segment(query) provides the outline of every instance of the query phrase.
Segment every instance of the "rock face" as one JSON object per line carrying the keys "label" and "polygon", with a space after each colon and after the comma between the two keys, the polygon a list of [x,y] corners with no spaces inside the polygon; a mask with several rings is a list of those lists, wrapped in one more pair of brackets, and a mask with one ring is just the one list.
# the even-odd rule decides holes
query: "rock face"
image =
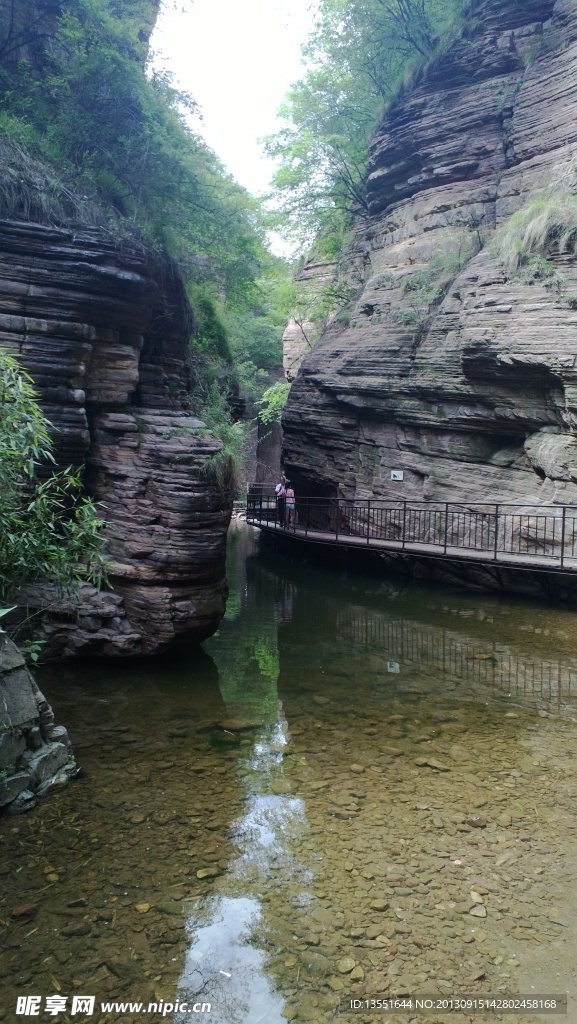
{"label": "rock face", "polygon": [[58,463],[85,465],[87,489],[104,505],[112,589],[98,593],[90,586],[83,587],[80,604],[48,593],[46,587],[34,588],[22,598],[32,611],[50,598],[38,635],[47,641],[45,652],[52,656],[152,654],[200,642],[216,630],[224,609],[226,590],[224,571],[226,536],[233,501],[225,488],[219,487],[209,462],[222,446],[187,409],[187,344],[193,322],[180,276],[170,264],[135,248],[117,244],[97,231],[56,229],[34,224],[0,222],[0,346],[17,355],[36,383],[43,408],[53,425]]}
{"label": "rock face", "polygon": [[291,317],[282,337],[284,375],[290,382],[294,379],[303,360],[319,339],[320,333],[319,324],[315,319],[315,306],[318,306],[320,297],[324,288],[333,284],[339,269],[337,263],[311,258],[295,276],[295,281],[299,283],[302,289],[302,301],[303,309],[298,317]]}
{"label": "rock face", "polygon": [[[364,266],[363,284],[350,308],[350,325],[334,322],[300,368],[284,419],[284,463],[298,493],[360,498],[377,497],[426,501],[577,502],[577,261],[569,256],[552,255],[555,273],[546,281],[510,274],[490,242],[493,231],[533,195],[562,179],[569,191],[575,186],[577,158],[577,10],[572,0],[473,0],[468,28],[446,53],[430,62],[386,111],[373,139],[368,170],[369,220],[359,227],[350,258],[355,274]],[[402,483],[390,479],[393,468],[405,471]]]}
{"label": "rock face", "polygon": [[77,770],[70,758],[72,748],[66,728],[55,725],[53,712],[25,665],[24,659],[14,644],[0,636],[0,812],[16,813],[32,809],[38,796],[43,796],[52,786],[63,783]]}

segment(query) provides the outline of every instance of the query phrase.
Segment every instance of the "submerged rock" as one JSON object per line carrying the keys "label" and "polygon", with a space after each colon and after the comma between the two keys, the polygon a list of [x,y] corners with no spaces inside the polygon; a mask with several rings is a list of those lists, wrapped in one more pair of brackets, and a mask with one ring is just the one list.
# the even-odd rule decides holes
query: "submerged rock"
{"label": "submerged rock", "polygon": [[66,728],[55,726],[53,712],[26,665],[24,658],[16,646],[4,636],[0,636],[0,810],[13,814],[29,811],[35,806],[37,798],[45,796],[51,788],[64,784],[78,771],[71,756],[71,745]]}

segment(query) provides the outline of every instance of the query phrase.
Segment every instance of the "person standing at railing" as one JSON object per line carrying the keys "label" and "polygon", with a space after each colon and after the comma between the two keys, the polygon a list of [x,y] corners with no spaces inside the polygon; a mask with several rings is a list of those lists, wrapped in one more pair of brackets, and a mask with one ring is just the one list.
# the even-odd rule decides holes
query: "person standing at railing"
{"label": "person standing at railing", "polygon": [[289,481],[286,481],[285,491],[286,497],[286,509],[288,526],[294,526],[296,523],[296,517],[295,494]]}
{"label": "person standing at railing", "polygon": [[275,487],[275,491],[277,507],[277,519],[279,526],[284,528],[285,524],[286,508],[286,478],[283,473]]}

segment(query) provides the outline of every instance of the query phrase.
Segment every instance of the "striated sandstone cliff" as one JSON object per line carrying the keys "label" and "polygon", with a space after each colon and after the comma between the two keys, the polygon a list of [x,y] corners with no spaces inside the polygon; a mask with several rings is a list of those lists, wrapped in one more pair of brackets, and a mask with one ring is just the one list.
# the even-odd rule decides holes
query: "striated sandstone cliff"
{"label": "striated sandstone cliff", "polygon": [[223,614],[226,591],[224,568],[226,537],[232,497],[218,489],[206,463],[222,446],[187,409],[188,369],[186,359],[192,320],[182,281],[170,263],[131,246],[116,244],[98,231],[57,229],[39,225],[0,221],[0,345],[17,355],[35,380],[44,409],[55,428],[56,452],[60,465],[85,464],[88,490],[105,505],[104,515],[109,524],[107,543],[112,565],[112,590],[99,593],[85,585],[80,605],[66,599],[59,600],[43,585],[24,596],[32,612],[48,595],[51,605],[36,635],[48,641],[46,651],[50,656],[152,654],[200,642],[214,632]]}
{"label": "striated sandstone cliff", "polygon": [[[284,419],[284,463],[299,493],[453,501],[577,502],[577,315],[570,297],[577,295],[577,260],[552,255],[565,284],[561,291],[508,274],[488,242],[493,230],[532,195],[560,178],[574,186],[577,163],[577,8],[572,0],[473,0],[468,31],[422,71],[385,114],[374,135],[368,171],[369,220],[360,226],[349,258],[356,274],[362,270],[364,283],[351,309],[349,326],[334,322],[300,369]],[[390,481],[392,468],[404,469],[404,482]]]}

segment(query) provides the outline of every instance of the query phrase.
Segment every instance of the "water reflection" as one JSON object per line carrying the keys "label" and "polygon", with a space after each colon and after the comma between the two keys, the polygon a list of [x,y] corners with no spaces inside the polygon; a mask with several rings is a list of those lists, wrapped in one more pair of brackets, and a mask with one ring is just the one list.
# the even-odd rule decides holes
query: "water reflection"
{"label": "water reflection", "polygon": [[[238,761],[238,775],[246,791],[246,811],[231,823],[230,834],[237,846],[237,855],[230,865],[221,892],[202,899],[190,908],[186,925],[191,941],[179,987],[179,999],[190,1002],[199,997],[212,1003],[211,1018],[219,1024],[260,1024],[284,1024],[284,998],[276,991],[267,971],[267,938],[271,924],[262,896],[273,878],[280,885],[299,886],[301,901],[311,876],[291,851],[291,841],[306,834],[307,826],[304,801],[288,793],[283,774],[283,757],[290,739],[289,726],[276,690],[279,671],[277,621],[290,621],[293,587],[280,583],[266,614],[262,614],[262,595],[245,584],[246,546],[252,547],[252,539],[246,531],[232,535],[231,575],[233,592],[242,594],[240,604],[234,600],[218,637],[207,645],[219,667],[220,689],[230,715],[248,723],[257,718],[262,725],[246,753]],[[175,1021],[185,1020],[187,1015],[176,1015]]]}
{"label": "water reflection", "polygon": [[[247,788],[247,808],[245,813],[231,823],[230,832],[238,847],[238,854],[230,865],[225,884],[228,895],[214,895],[192,906],[187,918],[187,929],[192,939],[179,987],[179,999],[190,1002],[200,995],[215,1005],[210,1018],[221,1024],[256,1024],[265,1020],[271,1024],[284,1024],[283,1008],[285,1000],[274,989],[267,972],[267,956],[261,947],[266,930],[266,911],[261,902],[262,893],[274,877],[279,883],[299,884],[305,888],[310,876],[291,853],[290,841],[306,831],[305,805],[302,799],[273,792],[283,788],[282,755],[287,742],[287,725],[278,700],[279,720],[275,725],[266,727],[256,739],[247,757],[239,762],[239,772]],[[186,1018],[177,1014],[176,1021]]]}
{"label": "water reflection", "polygon": [[[254,943],[254,934],[261,921],[262,909],[256,898],[241,897],[211,896],[195,907],[194,919],[187,928],[193,942],[187,954],[183,975],[179,987],[179,1002],[187,1001],[189,1005],[201,1000],[211,1004],[210,1020],[218,1024],[286,1024],[282,1013],[283,1000],[274,990],[265,970],[265,955]],[[174,1020],[180,1024],[191,1019],[188,1012],[175,1014]]]}
{"label": "water reflection", "polygon": [[[496,991],[518,991],[514,975],[521,955],[511,938],[554,943],[560,967],[575,945],[575,933],[559,936],[545,916],[532,932],[509,926],[509,936],[498,926],[508,902],[491,893],[518,884],[497,873],[489,876],[492,938],[482,928],[442,930],[456,905],[462,915],[471,885],[466,878],[487,879],[487,856],[508,864],[511,842],[525,842],[517,876],[530,896],[517,905],[522,915],[533,893],[528,879],[541,876],[540,856],[547,855],[549,834],[539,835],[537,807],[525,805],[523,778],[543,784],[552,748],[535,724],[534,712],[573,720],[577,690],[577,658],[572,654],[575,626],[568,614],[528,604],[453,595],[411,585],[407,587],[310,570],[264,554],[248,557],[243,601],[235,616],[242,638],[225,629],[209,648],[219,666],[222,688],[238,712],[259,710],[266,725],[239,771],[247,792],[247,810],[233,828],[240,849],[223,886],[228,894],[199,910],[191,953],[201,961],[210,934],[213,961],[247,956],[255,994],[248,1003],[241,985],[228,1005],[222,1024],[242,1019],[276,1021],[279,1014],[300,1022],[331,1020],[342,990],[361,993],[367,977],[376,990],[392,991],[400,970],[415,970],[401,983],[446,993],[450,978],[492,977]],[[431,855],[436,871],[448,861],[456,875],[464,867],[464,891],[457,878],[444,889],[431,878]],[[379,913],[383,892],[395,898],[396,926],[383,927]],[[240,663],[244,665],[243,686],[227,682]],[[424,932],[416,946],[407,938],[414,926]],[[463,938],[477,942],[473,957],[464,952]],[[450,787],[437,782],[444,771],[453,773]],[[386,865],[399,871],[388,889]],[[241,922],[230,945],[231,917]],[[214,987],[224,1001],[223,982],[221,974]],[[542,895],[535,884],[536,917]],[[572,799],[571,782],[560,803]],[[497,966],[480,971],[487,957]],[[503,701],[516,711],[498,711]],[[456,941],[443,946],[443,933]],[[467,822],[482,823],[484,834]],[[343,869],[351,874],[343,887]]]}
{"label": "water reflection", "polygon": [[[315,577],[307,577],[308,570],[265,554],[248,560],[248,582],[278,608],[280,591],[290,592],[290,616],[276,615],[282,696],[292,689],[289,676],[297,677],[302,688],[305,674],[317,684],[320,675],[343,678],[352,674],[359,683],[379,689],[391,688],[400,693],[424,687],[429,693],[454,691],[462,700],[508,700],[554,713],[574,713],[577,708],[577,624],[573,613],[533,603],[444,592],[415,585],[372,580],[351,574],[339,576],[321,569]],[[339,666],[335,651],[340,650],[347,661]],[[353,669],[350,659],[356,657],[358,666]]]}

